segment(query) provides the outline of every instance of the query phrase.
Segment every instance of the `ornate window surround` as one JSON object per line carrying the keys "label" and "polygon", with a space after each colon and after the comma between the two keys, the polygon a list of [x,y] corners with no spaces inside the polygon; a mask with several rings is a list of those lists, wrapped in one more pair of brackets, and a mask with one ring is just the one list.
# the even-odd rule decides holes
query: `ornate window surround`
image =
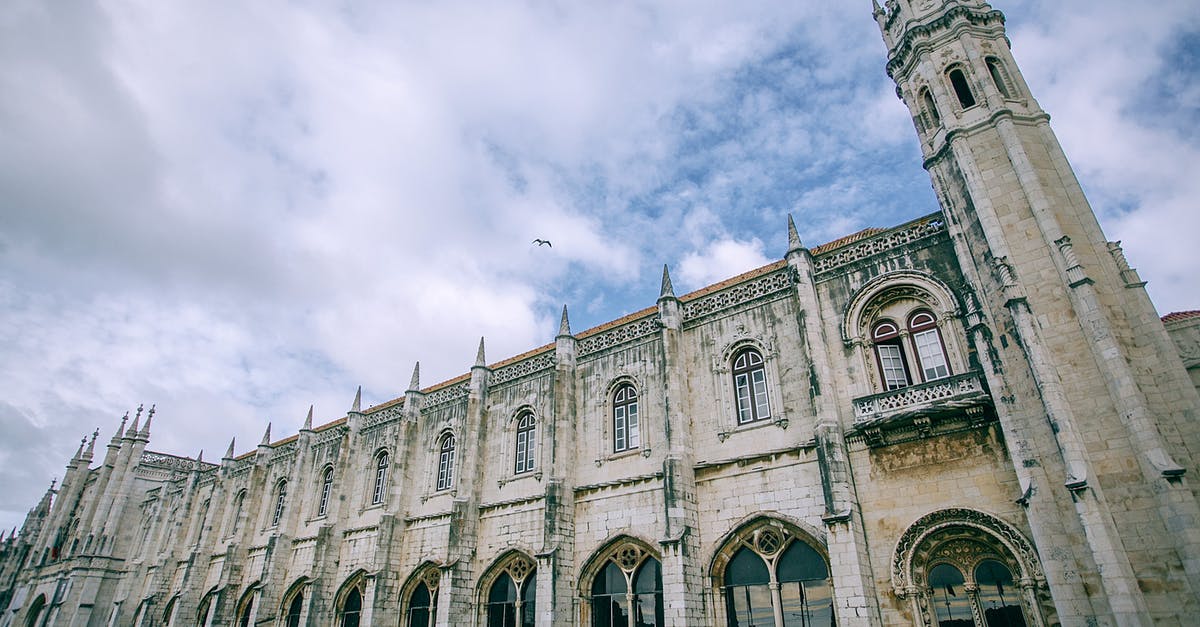
{"label": "ornate window surround", "polygon": [[833,587],[833,574],[824,533],[801,522],[776,512],[760,512],[752,515],[742,521],[720,539],[709,562],[707,586],[714,592],[709,595],[710,604],[710,615],[722,626],[728,614],[724,594],[720,592],[724,586],[725,571],[735,554],[744,546],[762,555],[756,546],[758,538],[767,530],[782,535],[784,540],[773,555],[777,557],[783,554],[792,541],[803,542],[813,549],[824,561],[830,572],[830,586],[836,608],[837,591]]}
{"label": "ornate window surround", "polygon": [[[316,504],[313,510],[314,512],[312,520],[324,518],[328,515],[328,507],[332,499],[333,484],[336,477],[336,472],[333,463],[327,463],[322,466],[320,471],[317,476]],[[325,491],[328,485],[328,492]],[[324,504],[324,511],[321,509]]]}
{"label": "ornate window surround", "polygon": [[[431,493],[435,495],[447,493],[452,495],[456,494],[456,488],[458,483],[457,468],[459,460],[459,437],[454,429],[447,427],[439,431],[437,437],[432,441],[431,456],[433,462],[430,466],[432,481],[430,485]],[[449,478],[446,485],[441,485],[441,470],[444,442],[450,437],[453,441],[453,447],[450,452],[449,467]]]}
{"label": "ornate window surround", "polygon": [[358,590],[364,611],[368,605],[367,590],[368,579],[373,579],[373,575],[369,574],[366,570],[360,568],[351,573],[338,588],[334,598],[333,609],[337,626],[341,624],[345,605],[352,590]]}
{"label": "ornate window surround", "polygon": [[417,566],[401,586],[399,598],[399,608],[400,626],[407,627],[411,598],[420,583],[424,583],[430,592],[431,596],[436,599],[440,585],[443,565],[434,561],[426,560]]}
{"label": "ornate window surround", "polygon": [[[533,477],[540,482],[542,475],[542,464],[541,453],[543,449],[542,442],[546,432],[544,428],[543,415],[531,402],[524,402],[517,406],[507,417],[503,431],[502,445],[505,452],[506,468],[504,476],[497,480],[498,487],[502,487],[509,482],[528,477]],[[534,419],[533,436],[527,454],[530,458],[531,467],[518,473],[517,466],[517,457],[518,433],[520,421],[527,413]]]}
{"label": "ornate window surround", "polygon": [[[926,581],[927,573],[936,565],[950,562],[938,556],[937,549],[958,540],[965,540],[986,549],[973,557],[962,573],[968,582],[974,582],[974,566],[987,559],[997,559],[1011,570],[1021,593],[1022,608],[1032,627],[1045,627],[1046,623],[1038,590],[1046,588],[1046,581],[1034,546],[1019,530],[999,517],[980,510],[965,508],[951,508],[930,512],[910,524],[899,539],[893,554],[891,580],[893,591],[900,599],[909,599],[911,616],[920,625],[936,624]],[[975,616],[976,625],[986,625],[982,616]]]}
{"label": "ornate window surround", "polygon": [[[719,340],[722,348],[711,367],[720,406],[727,417],[721,421],[727,427],[716,434],[721,443],[734,434],[771,425],[784,429],[788,428],[790,420],[782,402],[779,369],[779,354],[775,347],[774,338],[768,338],[761,334],[751,336],[743,325],[738,325],[734,333]],[[746,347],[757,350],[762,357],[769,405],[772,413],[770,419],[741,423],[738,419],[737,396],[733,375],[733,358]]]}
{"label": "ornate window surround", "polygon": [[591,594],[593,583],[611,560],[625,573],[627,590],[633,590],[633,577],[648,558],[658,560],[661,569],[662,555],[652,548],[653,544],[643,539],[622,533],[607,540],[586,560],[577,580],[580,613],[578,625],[590,625],[592,621],[592,598]]}
{"label": "ornate window surround", "polygon": [[[393,457],[388,447],[384,446],[377,449],[371,457],[371,464],[368,482],[369,491],[364,495],[366,508],[383,506],[388,501],[388,485],[392,478]],[[386,456],[382,479],[379,475],[380,469],[380,458]]]}
{"label": "ornate window surround", "polygon": [[951,374],[967,372],[965,332],[962,326],[961,311],[953,291],[941,281],[923,272],[905,270],[878,275],[857,291],[847,303],[841,324],[842,341],[857,353],[856,360],[865,375],[860,380],[865,383],[854,397],[886,391],[876,360],[871,332],[875,323],[886,318],[892,319],[900,330],[904,355],[910,371],[921,366],[906,323],[911,315],[923,309],[929,311],[935,316],[944,349],[946,361]]}
{"label": "ornate window surround", "polygon": [[[608,461],[639,455],[648,458],[651,454],[652,436],[648,420],[650,405],[647,401],[651,389],[641,376],[621,369],[617,375],[608,380],[604,389],[604,394],[594,401],[600,415],[597,432],[595,465],[599,466]],[[637,394],[640,447],[614,452],[614,399],[617,389],[624,384],[632,385]]]}
{"label": "ornate window surround", "polygon": [[505,551],[488,566],[483,575],[479,578],[475,592],[477,611],[477,620],[476,625],[487,625],[488,597],[492,586],[502,574],[507,573],[512,579],[518,591],[519,596],[527,580],[537,573],[537,560],[532,557],[533,553],[522,548],[511,548]]}
{"label": "ornate window surround", "polygon": [[286,620],[291,603],[297,595],[302,595],[301,618],[301,625],[306,614],[311,601],[311,580],[305,576],[301,576],[288,587],[283,595],[282,595],[278,614],[283,624],[286,625]]}

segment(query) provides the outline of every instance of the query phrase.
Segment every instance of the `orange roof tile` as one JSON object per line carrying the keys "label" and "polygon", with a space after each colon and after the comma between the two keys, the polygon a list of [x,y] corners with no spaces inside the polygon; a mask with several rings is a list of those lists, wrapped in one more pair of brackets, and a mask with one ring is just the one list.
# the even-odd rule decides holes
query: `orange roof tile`
{"label": "orange roof tile", "polygon": [[1200,318],[1200,310],[1188,310],[1190,311],[1173,312],[1166,315],[1161,318],[1164,323],[1174,322],[1196,318]]}

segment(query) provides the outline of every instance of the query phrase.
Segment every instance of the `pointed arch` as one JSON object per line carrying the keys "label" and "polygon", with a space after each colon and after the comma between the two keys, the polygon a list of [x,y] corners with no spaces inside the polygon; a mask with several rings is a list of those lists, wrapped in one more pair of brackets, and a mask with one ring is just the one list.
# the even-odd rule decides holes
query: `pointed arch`
{"label": "pointed arch", "polygon": [[42,613],[45,609],[46,603],[46,598],[45,594],[39,594],[30,605],[26,616],[25,627],[36,627]]}
{"label": "pointed arch", "polygon": [[180,597],[180,593],[177,593],[168,600],[161,615],[161,622],[164,627],[173,627],[175,623],[175,612]]}
{"label": "pointed arch", "polygon": [[443,566],[438,562],[427,560],[417,566],[401,586],[399,595],[400,625],[404,627],[431,627],[436,616],[441,576]]}
{"label": "pointed arch", "polygon": [[209,624],[211,618],[219,608],[223,587],[214,586],[207,591],[202,597],[197,607],[196,620],[197,618],[197,625],[206,626]]}
{"label": "pointed arch", "polygon": [[255,622],[254,618],[257,609],[256,605],[256,594],[262,587],[262,581],[256,581],[248,585],[239,597],[235,607],[235,621],[234,625],[237,627],[251,627]]}
{"label": "pointed arch", "polygon": [[305,576],[301,576],[289,586],[282,597],[279,609],[279,614],[283,627],[297,627],[301,625],[305,607],[311,600],[305,598],[305,591],[311,580]]}
{"label": "pointed arch", "polygon": [[518,627],[528,623],[536,610],[536,589],[537,563],[529,551],[518,548],[510,548],[496,558],[479,579],[476,594],[480,611],[478,624],[488,627],[508,627],[514,625]]}
{"label": "pointed arch", "polygon": [[359,627],[366,591],[366,582],[368,574],[366,570],[360,568],[349,575],[339,588],[334,597],[335,623],[336,627]]}
{"label": "pointed arch", "polygon": [[588,558],[580,572],[578,596],[582,601],[581,616],[585,624],[607,627],[612,624],[629,623],[631,617],[640,616],[654,619],[653,625],[664,625],[664,609],[661,570],[661,555],[650,542],[625,534],[620,534],[608,540]]}

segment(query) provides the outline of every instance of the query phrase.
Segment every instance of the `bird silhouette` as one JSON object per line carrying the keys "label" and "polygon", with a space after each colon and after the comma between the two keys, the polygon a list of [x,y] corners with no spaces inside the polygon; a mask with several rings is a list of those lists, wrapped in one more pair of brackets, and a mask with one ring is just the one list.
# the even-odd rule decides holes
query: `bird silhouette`
{"label": "bird silhouette", "polygon": [[548,240],[537,238],[539,239],[534,239],[532,243],[542,246],[543,245],[552,247],[552,243]]}

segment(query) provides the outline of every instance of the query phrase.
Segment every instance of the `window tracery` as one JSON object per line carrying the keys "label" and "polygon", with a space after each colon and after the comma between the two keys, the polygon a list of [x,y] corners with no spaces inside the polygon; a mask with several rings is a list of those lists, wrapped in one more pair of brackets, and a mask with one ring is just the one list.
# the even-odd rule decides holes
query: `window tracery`
{"label": "window tracery", "polygon": [[484,609],[484,624],[488,627],[531,627],[535,624],[536,610],[536,564],[522,553],[515,553],[500,562],[492,571],[493,575],[486,588],[486,597],[482,605]]}
{"label": "window tracery", "polygon": [[612,395],[613,452],[617,453],[640,448],[641,444],[641,434],[639,416],[638,394],[636,389],[631,383],[620,383]]}
{"label": "window tracery", "polygon": [[657,627],[665,624],[662,590],[661,563],[651,552],[639,543],[627,539],[619,542],[601,559],[590,584],[590,596],[585,598],[590,605],[591,627]]}
{"label": "window tracery", "polygon": [[521,474],[535,470],[536,465],[537,425],[536,417],[532,410],[526,409],[519,413],[516,422],[515,462],[514,467],[515,474]]}
{"label": "window tracery", "polygon": [[406,588],[404,610],[404,627],[431,627],[436,619],[440,578],[440,572],[436,565],[429,564],[419,569]]}
{"label": "window tracery", "polygon": [[386,486],[389,462],[389,456],[386,450],[379,452],[376,457],[375,479],[372,494],[371,505],[378,505],[383,503],[386,490]]}

